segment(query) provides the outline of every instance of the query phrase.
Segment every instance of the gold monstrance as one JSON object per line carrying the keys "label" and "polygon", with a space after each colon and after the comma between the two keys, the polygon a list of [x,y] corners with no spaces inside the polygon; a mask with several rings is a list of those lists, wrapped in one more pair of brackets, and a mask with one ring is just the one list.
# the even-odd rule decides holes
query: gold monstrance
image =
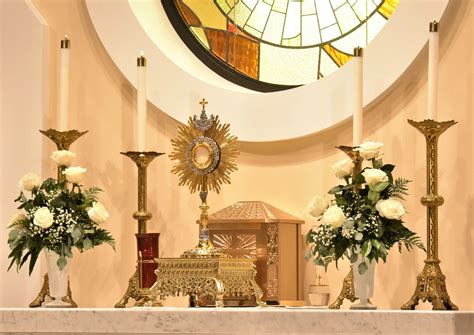
{"label": "gold monstrance", "polygon": [[199,242],[195,248],[185,251],[182,256],[186,258],[215,257],[225,257],[226,255],[214,247],[209,239],[207,194],[210,189],[219,193],[222,183],[230,184],[230,173],[238,169],[234,161],[239,153],[235,146],[237,138],[229,133],[230,126],[226,124],[222,125],[216,115],[207,116],[205,108],[207,101],[203,98],[200,103],[202,107],[201,115],[188,118],[188,125],[181,126],[178,130],[179,134],[178,138],[172,140],[173,150],[169,158],[176,161],[171,172],[179,176],[179,185],[187,185],[192,193],[200,191],[201,206]]}
{"label": "gold monstrance", "polygon": [[192,193],[199,191],[201,202],[200,208],[201,212],[199,223],[199,241],[196,247],[185,251],[180,258],[157,258],[158,267],[156,271],[157,280],[152,289],[154,295],[159,295],[162,300],[171,295],[188,295],[194,300],[211,296],[215,301],[217,307],[224,307],[224,296],[254,296],[257,304],[261,306],[262,291],[255,281],[256,270],[253,265],[254,259],[242,258],[230,258],[220,250],[214,247],[209,238],[207,194],[209,190],[219,193],[222,183],[230,184],[230,173],[237,170],[235,159],[239,153],[235,146],[237,138],[229,133],[230,124],[221,124],[217,116],[212,115],[208,116],[205,109],[207,103],[204,98],[200,103],[203,107],[200,116],[190,117],[187,125],[180,126],[178,130],[178,137],[172,140],[173,150],[170,157],[175,163],[171,172],[179,176],[179,185],[187,185]]}

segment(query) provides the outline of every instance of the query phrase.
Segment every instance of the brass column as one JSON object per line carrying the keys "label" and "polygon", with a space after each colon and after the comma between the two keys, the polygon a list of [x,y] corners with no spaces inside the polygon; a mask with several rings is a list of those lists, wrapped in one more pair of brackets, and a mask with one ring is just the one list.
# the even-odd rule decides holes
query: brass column
{"label": "brass column", "polygon": [[[138,210],[133,214],[133,218],[138,221],[137,248],[137,266],[136,270],[130,279],[126,292],[119,302],[115,304],[115,308],[125,308],[130,298],[136,301],[135,306],[139,307],[147,305],[158,305],[158,303],[149,298],[149,287],[142,287],[142,280],[145,274],[142,269],[142,264],[151,262],[150,260],[146,261],[141,259],[141,255],[143,250],[139,250],[140,247],[139,238],[153,237],[152,235],[160,235],[147,232],[147,221],[152,218],[152,214],[147,209],[147,169],[150,163],[156,158],[164,154],[152,151],[140,152],[142,151],[128,151],[120,153],[126,156],[133,160],[137,167],[138,171],[137,194],[137,200]],[[154,236],[154,241],[158,239],[158,236]]]}
{"label": "brass column", "polygon": [[457,122],[452,120],[444,122],[439,122],[431,120],[426,120],[419,122],[408,120],[409,124],[414,127],[425,136],[426,142],[426,169],[427,195],[421,198],[421,203],[427,207],[427,257],[423,270],[417,277],[417,283],[415,291],[412,297],[406,304],[402,305],[401,309],[414,309],[420,299],[423,301],[429,301],[432,305],[434,310],[458,310],[458,307],[451,301],[446,288],[446,278],[442,273],[438,256],[438,207],[444,203],[443,197],[438,194],[438,148],[437,146],[440,135]]}

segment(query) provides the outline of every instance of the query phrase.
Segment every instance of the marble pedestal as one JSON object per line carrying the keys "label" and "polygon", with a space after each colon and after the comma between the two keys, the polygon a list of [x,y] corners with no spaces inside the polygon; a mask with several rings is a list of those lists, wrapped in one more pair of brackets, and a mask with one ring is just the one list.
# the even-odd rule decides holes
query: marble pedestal
{"label": "marble pedestal", "polygon": [[123,334],[277,334],[378,334],[446,335],[455,334],[474,334],[474,312],[420,311],[341,311],[306,309],[264,308],[156,308],[108,309],[88,309],[84,308],[74,309],[18,309],[2,308],[0,312],[0,334]]}

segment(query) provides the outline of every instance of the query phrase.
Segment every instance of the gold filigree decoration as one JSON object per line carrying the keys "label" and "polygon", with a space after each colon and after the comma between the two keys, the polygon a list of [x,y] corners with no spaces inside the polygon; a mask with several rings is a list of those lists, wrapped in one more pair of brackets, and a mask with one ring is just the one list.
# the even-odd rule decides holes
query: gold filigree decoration
{"label": "gold filigree decoration", "polygon": [[224,307],[224,297],[255,297],[257,304],[262,305],[261,299],[263,295],[262,291],[255,281],[255,276],[256,272],[253,266],[253,259],[211,258],[160,258],[156,260],[158,264],[158,269],[156,270],[157,280],[155,284],[151,289],[152,298],[159,296],[162,300],[169,296],[188,295],[196,299],[207,296],[212,296],[216,303],[216,307]]}

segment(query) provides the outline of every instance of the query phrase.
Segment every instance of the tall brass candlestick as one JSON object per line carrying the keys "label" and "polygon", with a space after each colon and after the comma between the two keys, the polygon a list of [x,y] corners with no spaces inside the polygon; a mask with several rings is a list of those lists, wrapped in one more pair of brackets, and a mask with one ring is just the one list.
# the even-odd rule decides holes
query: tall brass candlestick
{"label": "tall brass candlestick", "polygon": [[150,163],[156,158],[164,154],[152,151],[143,152],[141,151],[129,151],[120,153],[126,156],[133,160],[138,169],[138,181],[137,185],[138,201],[138,210],[133,214],[133,218],[138,221],[138,233],[136,234],[137,242],[137,265],[136,270],[130,279],[128,287],[123,297],[115,306],[117,308],[125,308],[130,298],[136,301],[135,306],[139,307],[147,305],[160,305],[150,297],[149,290],[156,280],[156,276],[154,272],[156,269],[156,262],[153,260],[158,257],[158,245],[159,233],[147,233],[147,221],[151,219],[152,215],[147,209],[147,169]]}
{"label": "tall brass candlestick", "polygon": [[438,256],[438,207],[444,203],[443,197],[438,194],[438,148],[437,146],[440,135],[457,122],[452,120],[444,122],[439,122],[431,120],[426,120],[419,122],[408,120],[409,124],[413,126],[425,136],[427,149],[426,153],[427,195],[421,198],[421,203],[427,207],[427,257],[423,270],[417,277],[417,283],[415,291],[413,295],[409,301],[400,308],[403,309],[414,309],[420,299],[424,301],[428,300],[432,305],[434,310],[458,310],[458,307],[451,301],[446,288],[446,278],[442,273]]}
{"label": "tall brass candlestick", "polygon": [[[87,133],[87,131],[81,132],[74,130],[64,131],[60,131],[52,129],[46,130],[40,130],[41,133],[47,137],[56,144],[58,150],[69,150],[71,144],[75,142],[80,137]],[[29,304],[29,307],[32,308],[40,307],[45,300],[46,296],[50,296],[49,289],[49,278],[47,272],[44,276],[44,279],[42,287],[36,298]],[[67,296],[62,298],[64,302],[67,302],[71,304],[71,307],[77,307],[77,305],[72,298],[72,295],[68,280],[68,292]],[[63,173],[64,167],[58,165],[57,174],[57,179],[59,183],[65,180],[64,174]]]}
{"label": "tall brass candlestick", "polygon": [[[355,295],[353,270],[351,266],[350,271],[343,281],[343,285],[341,291],[339,295],[333,303],[329,305],[329,309],[339,309],[346,298],[352,302],[358,299]],[[359,151],[356,149],[359,147],[341,146],[336,147],[344,152],[352,161],[354,165],[352,176],[352,180],[354,180],[356,176],[362,169],[362,164],[363,160],[360,156]]]}

